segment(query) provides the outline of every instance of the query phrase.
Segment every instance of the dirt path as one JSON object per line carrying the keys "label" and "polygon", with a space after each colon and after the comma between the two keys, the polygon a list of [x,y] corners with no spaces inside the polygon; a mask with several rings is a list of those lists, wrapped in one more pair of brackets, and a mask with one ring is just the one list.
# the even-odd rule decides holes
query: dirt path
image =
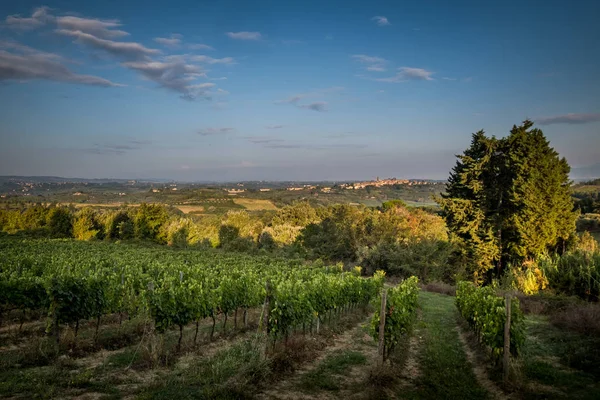
{"label": "dirt path", "polygon": [[471,342],[468,338],[466,333],[463,330],[461,326],[457,325],[456,328],[460,342],[462,343],[464,351],[468,361],[472,365],[475,376],[479,384],[489,392],[494,399],[501,400],[510,399],[495,383],[491,381],[488,375],[488,370],[485,363],[488,360],[484,360],[471,348]]}
{"label": "dirt path", "polygon": [[283,399],[287,400],[302,399],[324,399],[357,398],[357,391],[367,378],[372,366],[376,364],[377,350],[376,345],[368,332],[371,315],[359,322],[352,328],[333,338],[334,343],[323,351],[312,361],[304,365],[288,378],[281,381],[259,395],[258,399]]}

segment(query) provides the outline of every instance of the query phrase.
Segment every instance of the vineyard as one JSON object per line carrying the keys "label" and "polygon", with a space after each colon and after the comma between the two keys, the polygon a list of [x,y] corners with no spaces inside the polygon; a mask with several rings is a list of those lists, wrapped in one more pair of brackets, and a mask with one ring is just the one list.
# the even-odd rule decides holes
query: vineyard
{"label": "vineyard", "polygon": [[59,342],[61,325],[73,325],[76,337],[80,321],[94,319],[98,330],[103,316],[113,314],[130,318],[137,315],[150,315],[157,332],[162,333],[174,326],[180,330],[180,346],[183,329],[189,324],[208,318],[213,320],[213,333],[217,318],[221,316],[226,327],[228,315],[240,311],[245,315],[249,309],[259,307],[268,299],[268,308],[263,308],[267,334],[280,339],[295,327],[316,324],[317,328],[325,315],[345,308],[368,304],[383,285],[383,274],[378,274],[373,279],[362,279],[355,273],[342,272],[341,266],[307,266],[298,261],[286,261],[269,258],[190,251],[166,252],[150,248],[125,248],[112,244],[91,246],[70,241],[58,242],[43,241],[22,243],[17,241],[4,243],[1,249],[4,256],[0,272],[0,315],[18,312],[25,318],[28,312],[42,312],[48,315],[48,329]]}
{"label": "vineyard", "polygon": [[[247,398],[274,399],[319,397],[328,398],[479,398],[498,397],[500,382],[493,382],[497,361],[503,353],[503,335],[506,312],[504,300],[492,287],[479,288],[467,282],[458,283],[455,297],[421,291],[416,276],[390,283],[381,271],[365,278],[360,267],[347,268],[337,265],[213,250],[175,249],[140,243],[83,242],[66,240],[0,238],[0,397],[27,398]],[[539,386],[539,364],[560,334],[545,323],[527,318],[517,300],[513,298],[510,325],[510,351],[515,370]],[[568,382],[571,393],[599,393],[591,377],[577,371]],[[487,357],[478,361],[463,337],[470,327]],[[537,329],[558,335],[542,347],[545,339]],[[527,399],[530,389],[519,389]],[[478,371],[489,370],[489,377]],[[460,321],[465,321],[464,333]]]}

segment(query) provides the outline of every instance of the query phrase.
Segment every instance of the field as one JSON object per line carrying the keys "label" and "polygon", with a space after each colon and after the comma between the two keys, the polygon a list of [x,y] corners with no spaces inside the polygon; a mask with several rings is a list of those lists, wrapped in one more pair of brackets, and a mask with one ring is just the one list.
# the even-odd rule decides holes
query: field
{"label": "field", "polygon": [[[0,396],[15,398],[214,398],[219,399],[242,398],[273,399],[307,398],[320,399],[339,398],[362,399],[400,398],[419,399],[550,398],[600,398],[599,370],[592,352],[600,343],[584,336],[557,328],[543,315],[525,315],[527,337],[521,358],[514,361],[514,386],[503,389],[499,371],[487,359],[486,350],[476,343],[456,310],[454,297],[422,291],[418,298],[419,309],[414,328],[404,335],[384,366],[379,366],[376,342],[371,335],[370,322],[374,307],[357,298],[343,306],[323,312],[318,329],[314,315],[300,311],[308,304],[299,300],[310,293],[310,282],[320,282],[315,288],[335,287],[339,284],[361,284],[360,279],[328,269],[313,268],[300,261],[222,253],[216,250],[176,250],[154,245],[76,242],[69,240],[20,240],[3,237],[0,247],[6,256],[0,263],[3,283],[9,276],[29,270],[42,277],[46,268],[55,269],[54,276],[81,276],[82,282],[108,268],[125,271],[116,274],[115,281],[126,284],[138,276],[155,277],[152,288],[132,283],[141,290],[126,308],[104,308],[100,317],[78,317],[60,324],[60,337],[44,334],[49,326],[42,306],[11,310],[5,309],[0,334]],[[280,281],[268,308],[279,325],[268,324],[271,334],[265,337],[263,324],[265,293],[257,287],[259,296],[242,307],[219,305],[213,318],[201,315],[182,319],[181,308],[191,300],[178,287],[196,290],[190,276],[217,277],[206,270],[228,271],[223,277],[241,275],[229,283],[221,280],[219,303],[229,292],[223,290],[240,279],[248,284],[273,271]],[[298,292],[284,292],[294,287],[303,288]],[[286,328],[281,325],[286,319],[292,323]],[[290,279],[297,279],[293,286],[286,286]],[[127,270],[132,272],[131,278],[123,277]],[[153,299],[161,299],[159,309]],[[295,304],[286,312],[286,304]],[[251,280],[242,279],[249,272]]]}
{"label": "field", "polygon": [[251,211],[262,210],[277,210],[278,208],[269,200],[262,199],[240,198],[233,199],[234,203],[242,206],[246,209]]}

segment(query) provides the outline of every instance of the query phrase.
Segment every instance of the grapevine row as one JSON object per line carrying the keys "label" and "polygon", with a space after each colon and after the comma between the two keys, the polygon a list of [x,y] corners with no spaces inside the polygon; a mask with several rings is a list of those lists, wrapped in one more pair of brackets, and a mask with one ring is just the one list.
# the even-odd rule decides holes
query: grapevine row
{"label": "grapevine row", "polygon": [[[456,296],[456,305],[462,316],[474,331],[480,341],[491,349],[492,357],[497,360],[502,356],[504,343],[504,329],[506,318],[506,310],[504,299],[496,294],[493,287],[478,287],[469,282],[458,282]],[[512,301],[510,325],[510,353],[515,356],[519,355],[525,338],[524,316],[520,309],[518,299],[514,297]]]}
{"label": "grapevine row", "polygon": [[[402,337],[409,333],[410,328],[415,320],[418,303],[418,296],[419,290],[417,277],[412,276],[396,286],[387,290],[385,310],[384,341],[383,356],[384,360],[391,353]],[[379,331],[381,316],[381,304],[382,298],[380,297],[374,314],[371,320],[371,333],[375,340],[379,340]]]}
{"label": "grapevine row", "polygon": [[[24,251],[21,243],[0,243],[1,249],[6,256],[0,263],[0,313],[15,310],[46,310],[49,318],[48,332],[53,331],[58,341],[60,324],[74,324],[76,331],[80,320],[95,319],[97,329],[102,315],[115,313],[128,315],[143,314],[150,315],[158,332],[164,332],[172,327],[179,327],[181,333],[185,325],[210,317],[213,321],[213,333],[216,316],[223,315],[226,320],[228,314],[262,305],[267,294],[271,297],[267,331],[277,338],[299,324],[311,322],[313,317],[319,318],[327,312],[356,304],[366,304],[377,292],[383,281],[383,276],[373,279],[364,279],[353,273],[343,273],[340,267],[307,266],[298,261],[225,254],[220,252],[191,250],[177,251],[99,243],[78,243],[70,241],[37,241]],[[273,285],[271,292],[267,293],[266,281]]]}

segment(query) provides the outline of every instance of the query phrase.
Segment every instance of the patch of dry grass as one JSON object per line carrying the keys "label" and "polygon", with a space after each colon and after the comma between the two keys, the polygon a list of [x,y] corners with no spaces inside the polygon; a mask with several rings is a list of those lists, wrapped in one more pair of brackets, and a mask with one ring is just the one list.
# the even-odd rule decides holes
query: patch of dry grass
{"label": "patch of dry grass", "polygon": [[254,211],[263,210],[276,210],[278,209],[270,200],[260,199],[238,198],[233,199],[234,203],[242,206],[248,210]]}

